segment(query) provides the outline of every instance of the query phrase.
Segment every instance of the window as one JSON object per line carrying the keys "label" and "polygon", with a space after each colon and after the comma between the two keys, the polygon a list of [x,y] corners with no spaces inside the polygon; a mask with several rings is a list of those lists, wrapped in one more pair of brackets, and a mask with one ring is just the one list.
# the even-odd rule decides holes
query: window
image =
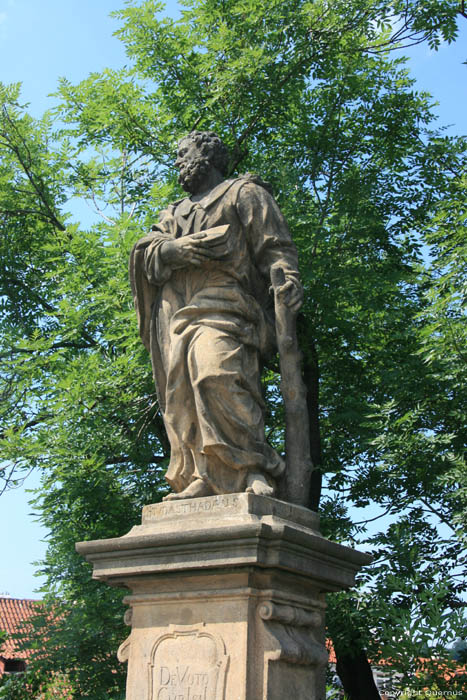
{"label": "window", "polygon": [[24,661],[19,659],[11,659],[5,660],[4,673],[17,673],[24,672],[26,668],[26,665]]}

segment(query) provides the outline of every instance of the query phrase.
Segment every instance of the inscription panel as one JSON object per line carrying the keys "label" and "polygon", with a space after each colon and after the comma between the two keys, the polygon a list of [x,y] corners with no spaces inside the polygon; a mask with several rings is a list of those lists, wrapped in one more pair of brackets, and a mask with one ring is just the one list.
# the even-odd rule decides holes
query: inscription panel
{"label": "inscription panel", "polygon": [[247,493],[237,493],[188,499],[168,501],[154,504],[149,504],[143,507],[142,520],[143,526],[152,526],[164,523],[177,523],[179,526],[184,519],[198,521],[221,520],[225,517],[234,516],[246,516],[260,518],[271,516],[296,523],[312,530],[319,535],[319,515],[305,508],[270,498]]}
{"label": "inscription panel", "polygon": [[229,512],[234,513],[239,512],[239,496],[236,494],[227,494],[213,497],[199,498],[187,500],[146,505],[143,509],[143,524],[153,521],[159,521],[162,519],[178,518],[182,516],[214,514],[224,512]]}
{"label": "inscription panel", "polygon": [[168,632],[160,636],[153,646],[149,668],[149,700],[223,700],[228,662],[224,644],[220,637],[206,631],[203,624],[195,626],[177,627],[171,626]]}

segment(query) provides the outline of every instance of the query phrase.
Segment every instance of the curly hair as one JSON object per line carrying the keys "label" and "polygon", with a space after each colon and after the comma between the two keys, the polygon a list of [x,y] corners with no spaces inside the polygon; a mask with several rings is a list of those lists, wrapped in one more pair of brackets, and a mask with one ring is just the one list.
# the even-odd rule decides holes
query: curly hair
{"label": "curly hair", "polygon": [[201,131],[195,130],[186,135],[179,141],[178,146],[184,141],[189,140],[193,141],[200,150],[201,154],[207,158],[211,164],[219,170],[224,176],[227,175],[229,160],[229,152],[226,146],[217,134],[212,131]]}

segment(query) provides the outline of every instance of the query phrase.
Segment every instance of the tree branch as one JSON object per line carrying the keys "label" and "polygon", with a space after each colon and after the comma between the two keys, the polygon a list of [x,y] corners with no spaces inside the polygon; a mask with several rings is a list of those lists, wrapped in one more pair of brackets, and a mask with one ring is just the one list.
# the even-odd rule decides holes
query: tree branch
{"label": "tree branch", "polygon": [[56,308],[44,299],[21,280],[17,278],[5,278],[5,285],[11,285],[18,286],[26,290],[28,294],[32,295],[45,309],[53,314],[58,316],[59,312]]}
{"label": "tree branch", "polygon": [[32,157],[28,146],[24,138],[19,131],[17,126],[8,113],[8,110],[5,105],[2,110],[6,119],[19,138],[26,152],[28,164],[24,158],[19,147],[13,143],[6,133],[3,134],[10,148],[16,156],[31,185],[38,196],[40,201],[45,208],[49,219],[60,231],[66,231],[66,227],[57,217],[50,205],[45,194],[47,188],[41,177],[37,175],[37,179],[40,184],[36,184],[36,177],[32,172],[31,168],[32,162]]}
{"label": "tree branch", "polygon": [[0,354],[0,360],[9,357],[12,353],[23,354],[34,354],[47,351],[64,348],[81,349],[88,349],[97,345],[97,342],[92,339],[92,343],[88,343],[86,344],[73,341],[62,341],[55,343],[41,351],[34,348],[25,348],[11,347],[8,352]]}
{"label": "tree branch", "polygon": [[[35,426],[43,422],[49,418],[53,417],[54,414],[50,413],[45,413],[43,414],[39,414],[36,418],[29,421],[24,424],[12,427],[11,429],[13,433],[17,433],[23,430],[25,430]],[[6,431],[2,431],[0,434],[0,439],[2,440],[6,438]]]}

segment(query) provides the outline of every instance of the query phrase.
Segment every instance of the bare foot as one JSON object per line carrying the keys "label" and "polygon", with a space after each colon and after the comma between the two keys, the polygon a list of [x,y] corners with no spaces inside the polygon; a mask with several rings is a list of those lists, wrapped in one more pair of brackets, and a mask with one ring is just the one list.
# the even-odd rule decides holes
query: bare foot
{"label": "bare foot", "polygon": [[272,497],[274,494],[274,489],[268,482],[264,476],[260,473],[255,473],[253,472],[247,476],[247,484],[246,493],[253,493],[257,495],[268,496]]}
{"label": "bare foot", "polygon": [[186,488],[182,491],[178,493],[173,492],[166,495],[163,499],[164,501],[175,500],[179,500],[188,498],[192,498],[208,496],[213,495],[213,492],[209,485],[201,479],[196,479]]}

